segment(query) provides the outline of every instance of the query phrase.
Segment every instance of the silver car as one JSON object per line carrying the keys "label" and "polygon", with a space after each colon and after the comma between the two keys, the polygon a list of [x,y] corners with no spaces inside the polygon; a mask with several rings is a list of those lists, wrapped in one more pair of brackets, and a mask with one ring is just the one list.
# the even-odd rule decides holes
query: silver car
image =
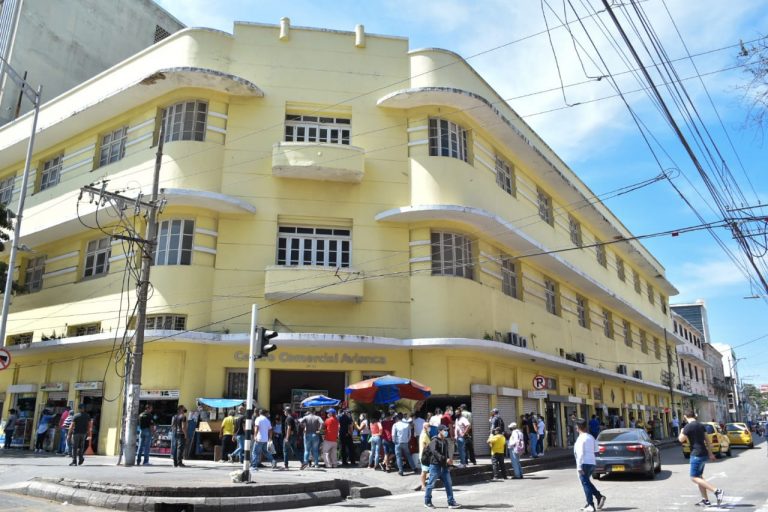
{"label": "silver car", "polygon": [[606,429],[598,435],[595,454],[596,464],[593,474],[597,477],[614,473],[632,473],[643,474],[652,480],[661,470],[661,456],[658,448],[643,429],[631,428]]}

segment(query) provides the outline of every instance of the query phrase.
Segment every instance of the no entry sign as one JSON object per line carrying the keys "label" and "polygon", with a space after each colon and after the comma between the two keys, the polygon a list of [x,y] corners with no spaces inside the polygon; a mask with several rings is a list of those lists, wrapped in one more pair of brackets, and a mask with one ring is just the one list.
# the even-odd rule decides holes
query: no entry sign
{"label": "no entry sign", "polygon": [[0,348],[0,371],[1,371],[9,367],[11,360],[11,355],[6,349],[2,348]]}

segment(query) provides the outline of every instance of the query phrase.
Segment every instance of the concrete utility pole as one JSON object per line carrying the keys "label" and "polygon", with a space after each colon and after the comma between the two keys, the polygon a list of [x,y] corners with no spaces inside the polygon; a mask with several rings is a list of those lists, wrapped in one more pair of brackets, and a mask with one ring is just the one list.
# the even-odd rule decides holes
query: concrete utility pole
{"label": "concrete utility pole", "polygon": [[249,353],[246,404],[245,438],[244,443],[244,454],[243,467],[241,481],[246,483],[250,482],[250,468],[253,426],[253,405],[254,399],[253,395],[255,360],[257,357],[256,348],[260,346],[259,336],[261,331],[258,328],[258,306],[254,303],[252,307],[251,324],[251,328],[249,340]]}
{"label": "concrete utility pole", "polygon": [[97,205],[107,199],[116,204],[118,211],[122,211],[126,205],[134,203],[136,212],[144,209],[148,212],[147,216],[146,239],[137,236],[111,235],[115,238],[128,240],[138,243],[141,249],[141,261],[140,280],[138,284],[138,293],[136,323],[134,341],[131,348],[126,355],[126,388],[124,410],[123,441],[124,466],[135,466],[137,446],[137,425],[140,403],[140,395],[148,289],[151,267],[157,242],[157,217],[162,207],[162,203],[159,199],[159,178],[162,161],[165,124],[161,124],[152,185],[152,194],[149,202],[142,202],[141,197],[131,198],[106,191],[106,183],[102,183],[101,189],[91,185],[81,188],[82,192],[98,197]]}

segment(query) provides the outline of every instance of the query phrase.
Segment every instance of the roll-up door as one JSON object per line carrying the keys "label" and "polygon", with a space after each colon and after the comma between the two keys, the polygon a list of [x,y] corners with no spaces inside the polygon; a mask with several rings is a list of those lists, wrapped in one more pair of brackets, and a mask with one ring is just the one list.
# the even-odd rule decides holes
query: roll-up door
{"label": "roll-up door", "polygon": [[534,412],[539,415],[539,400],[537,399],[523,398],[523,409],[522,414]]}
{"label": "roll-up door", "polygon": [[472,421],[473,441],[473,445],[476,455],[490,455],[490,448],[487,443],[490,431],[490,425],[488,419],[490,415],[490,395],[486,394],[471,394],[471,401]]}
{"label": "roll-up door", "polygon": [[47,397],[48,401],[66,401],[68,398],[68,393],[67,391],[63,391],[61,392],[48,392],[48,393]]}
{"label": "roll-up door", "polygon": [[519,420],[516,405],[517,398],[510,396],[497,396],[497,408],[499,409],[499,413],[504,421],[504,426],[505,430],[508,430],[508,425],[513,421],[519,424]]}

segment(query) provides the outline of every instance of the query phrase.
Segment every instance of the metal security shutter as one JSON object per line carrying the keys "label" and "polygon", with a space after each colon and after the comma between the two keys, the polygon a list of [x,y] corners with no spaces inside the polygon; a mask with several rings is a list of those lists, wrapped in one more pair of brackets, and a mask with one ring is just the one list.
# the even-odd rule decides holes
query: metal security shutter
{"label": "metal security shutter", "polygon": [[67,400],[68,396],[68,392],[64,391],[62,392],[49,392],[47,397],[49,401],[54,401]]}
{"label": "metal security shutter", "polygon": [[497,407],[501,416],[504,421],[504,426],[505,430],[508,430],[508,425],[513,421],[519,424],[519,420],[516,407],[516,398],[509,396],[497,396]]}
{"label": "metal security shutter", "polygon": [[490,395],[486,394],[471,394],[472,425],[473,435],[473,445],[476,455],[490,455],[490,448],[486,442],[490,432],[490,425],[488,419],[490,415]]}
{"label": "metal security shutter", "polygon": [[539,415],[539,400],[537,399],[523,398],[523,409],[522,414],[530,414],[532,411]]}
{"label": "metal security shutter", "polygon": [[81,391],[80,393],[80,397],[103,397],[103,390],[89,390],[85,391]]}

